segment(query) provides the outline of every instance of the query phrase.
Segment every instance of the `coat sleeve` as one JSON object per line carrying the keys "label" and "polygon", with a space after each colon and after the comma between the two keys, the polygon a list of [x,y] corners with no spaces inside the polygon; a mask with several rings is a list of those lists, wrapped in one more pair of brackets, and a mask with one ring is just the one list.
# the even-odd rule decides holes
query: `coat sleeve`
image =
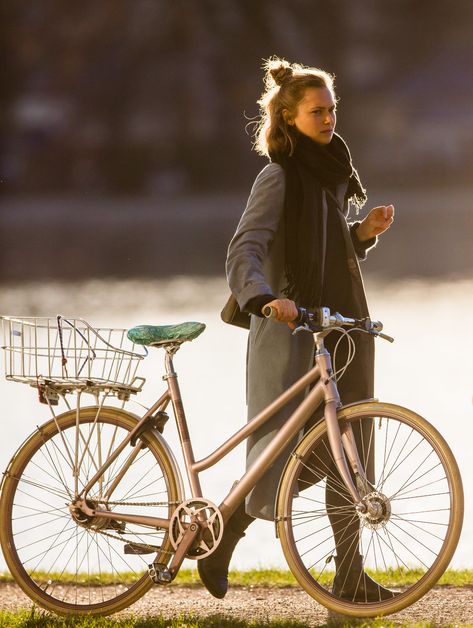
{"label": "coat sleeve", "polygon": [[359,260],[363,261],[367,258],[367,254],[369,250],[377,245],[378,240],[377,236],[365,241],[360,241],[356,233],[357,228],[360,224],[360,221],[358,221],[349,224],[349,229],[351,238],[353,243],[354,249]]}
{"label": "coat sleeve", "polygon": [[248,302],[255,297],[272,294],[272,289],[268,284],[264,271],[264,263],[283,215],[285,184],[284,170],[278,164],[270,163],[258,175],[252,187],[246,208],[238,225],[236,232],[229,245],[226,266],[227,277],[230,288],[242,310],[246,309]]}

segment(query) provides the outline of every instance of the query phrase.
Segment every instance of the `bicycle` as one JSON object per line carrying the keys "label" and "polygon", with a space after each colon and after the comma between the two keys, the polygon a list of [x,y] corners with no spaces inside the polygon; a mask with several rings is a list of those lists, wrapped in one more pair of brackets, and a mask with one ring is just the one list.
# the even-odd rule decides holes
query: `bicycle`
{"label": "bicycle", "polygon": [[[330,610],[347,616],[368,617],[395,613],[416,601],[436,583],[453,555],[462,528],[463,494],[459,469],[447,444],[435,428],[411,410],[370,399],[340,407],[337,376],[323,339],[335,329],[341,330],[353,349],[352,335],[355,331],[389,339],[379,322],[349,318],[322,308],[311,313],[301,309],[296,333],[314,333],[316,352],[314,367],[264,410],[203,459],[195,460],[172,356],[184,343],[201,335],[206,325],[192,322],[169,326],[140,326],[129,330],[95,329],[81,319],[3,317],[6,377],[37,388],[40,401],[49,405],[53,418],[38,428],[15,453],[2,478],[0,505],[0,542],[9,569],[22,590],[39,605],[58,614],[108,615],[131,605],[155,584],[167,584],[174,579],[185,557],[199,561],[216,549],[229,516],[284,448],[322,405],[325,418],[309,430],[290,454],[277,491],[275,527],[291,572],[309,595]],[[357,524],[358,532],[350,541],[362,555],[363,571],[393,590],[393,598],[374,601],[342,597],[333,593],[335,547],[328,516],[332,514],[324,496],[329,476],[347,502],[336,513]],[[309,388],[308,394],[254,464],[232,487],[218,506],[202,495],[198,473],[213,466],[293,397]],[[145,381],[136,374],[149,346],[165,348],[165,391],[141,418],[123,408],[128,398],[141,390]],[[179,466],[163,436],[169,403],[173,409],[191,496],[186,498]],[[356,443],[356,433],[368,425],[369,438]],[[91,406],[82,406],[82,397],[90,393],[96,398]],[[59,401],[65,401],[69,410],[56,414]],[[402,571],[405,585],[396,587],[395,577]],[[374,463],[374,478],[365,470],[370,460]],[[74,408],[67,399],[72,392],[77,396]],[[327,458],[339,475],[328,472]]]}

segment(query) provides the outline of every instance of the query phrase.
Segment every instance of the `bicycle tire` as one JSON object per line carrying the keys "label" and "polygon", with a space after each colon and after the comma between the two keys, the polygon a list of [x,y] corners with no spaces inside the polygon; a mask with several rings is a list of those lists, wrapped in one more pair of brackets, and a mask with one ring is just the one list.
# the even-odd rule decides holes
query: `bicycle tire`
{"label": "bicycle tire", "polygon": [[[147,592],[152,585],[147,568],[155,558],[166,564],[173,552],[167,531],[157,529],[150,535],[150,529],[135,524],[97,523],[89,522],[78,524],[67,507],[74,490],[71,461],[74,457],[74,438],[78,435],[80,456],[79,486],[84,486],[96,471],[98,463],[137,425],[138,417],[115,407],[88,407],[66,412],[38,428],[17,451],[5,473],[0,503],[0,542],[8,566],[16,582],[31,599],[43,608],[61,615],[108,615],[129,606]],[[147,431],[140,436],[142,446],[110,498],[114,501],[141,503],[159,501],[166,505],[150,507],[141,506],[139,513],[169,518],[176,504],[183,500],[181,479],[173,457],[163,438],[154,431]],[[106,472],[101,483],[88,494],[97,500],[134,450],[128,446]],[[129,544],[133,550],[144,549],[136,543],[155,548],[153,554],[125,554],[125,545]]]}
{"label": "bicycle tire", "polygon": [[324,491],[327,487],[327,467],[323,460],[328,451],[325,422],[318,423],[300,442],[289,459],[281,479],[277,503],[277,530],[285,557],[294,576],[307,593],[330,610],[338,614],[356,617],[373,617],[397,612],[415,602],[431,589],[448,566],[458,542],[463,521],[463,490],[459,470],[450,448],[437,430],[424,419],[410,410],[395,405],[376,402],[366,402],[341,408],[338,415],[339,421],[350,422],[354,428],[362,421],[373,419],[373,431],[360,457],[366,461],[369,452],[374,450],[375,476],[371,481],[379,500],[385,500],[385,509],[378,520],[369,521],[356,513],[352,506],[330,513],[346,517],[348,526],[360,528],[359,536],[353,533],[353,545],[359,547],[364,571],[396,594],[392,598],[374,601],[356,599],[356,590],[351,599],[333,594],[333,581],[336,571],[331,564],[336,554],[333,530],[328,517]]}

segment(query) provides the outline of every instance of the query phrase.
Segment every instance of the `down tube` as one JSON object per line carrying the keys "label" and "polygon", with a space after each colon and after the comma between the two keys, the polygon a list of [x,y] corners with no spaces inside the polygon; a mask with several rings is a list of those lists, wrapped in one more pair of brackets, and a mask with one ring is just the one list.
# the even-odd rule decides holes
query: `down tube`
{"label": "down tube", "polygon": [[252,489],[279,455],[303,426],[324,399],[324,384],[320,380],[304,399],[268,446],[264,449],[247,472],[241,478],[222,501],[219,507],[225,522],[241,502]]}

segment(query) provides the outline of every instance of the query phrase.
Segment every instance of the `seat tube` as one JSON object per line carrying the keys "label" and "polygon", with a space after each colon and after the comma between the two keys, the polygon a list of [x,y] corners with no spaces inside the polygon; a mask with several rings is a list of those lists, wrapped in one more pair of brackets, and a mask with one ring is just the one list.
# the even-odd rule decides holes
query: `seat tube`
{"label": "seat tube", "polygon": [[197,472],[192,471],[192,466],[195,461],[182,399],[176,373],[173,364],[173,355],[176,350],[171,347],[166,349],[165,365],[166,373],[164,377],[167,381],[175,416],[178,433],[181,444],[187,474],[191,490],[192,497],[202,497],[202,490]]}
{"label": "seat tube", "polygon": [[330,354],[324,345],[323,337],[318,336],[317,341],[316,362],[320,368],[325,400],[324,415],[329,443],[336,466],[345,485],[353,499],[356,505],[361,504],[361,497],[352,479],[343,448],[342,442],[342,438],[337,417],[337,410],[340,405],[340,398],[337,386],[334,379]]}

